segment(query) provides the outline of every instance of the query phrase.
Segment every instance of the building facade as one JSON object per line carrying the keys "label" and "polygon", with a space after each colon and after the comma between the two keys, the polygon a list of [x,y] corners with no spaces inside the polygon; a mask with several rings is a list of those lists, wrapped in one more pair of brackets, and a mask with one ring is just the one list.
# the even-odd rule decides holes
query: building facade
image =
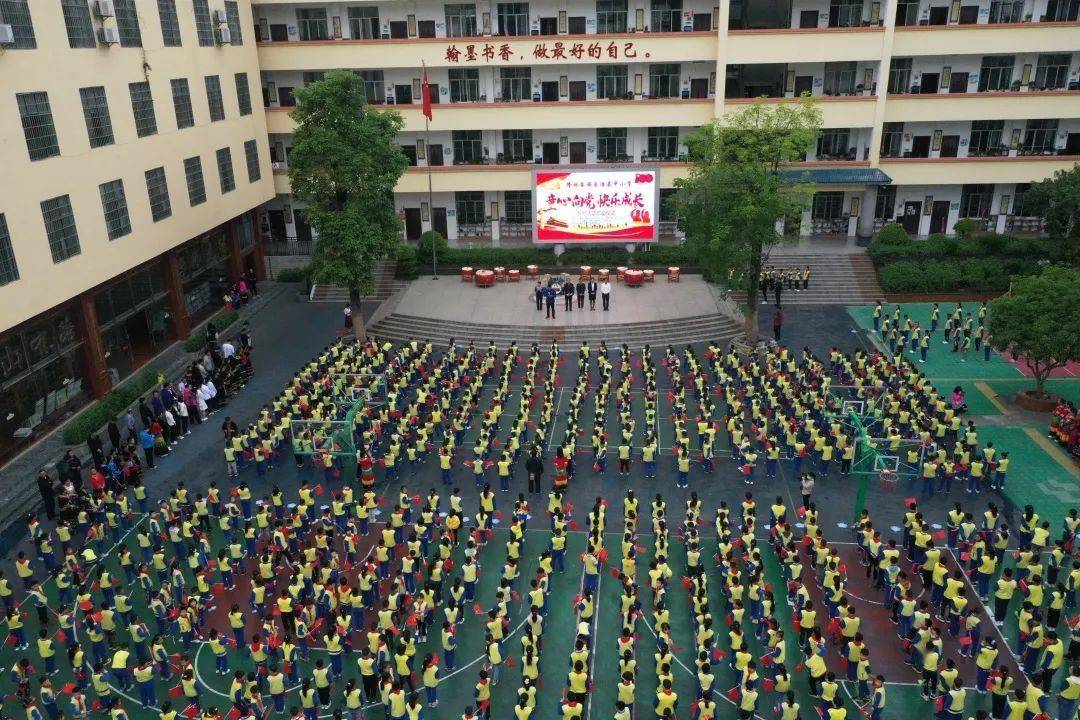
{"label": "building facade", "polygon": [[[686,167],[686,136],[691,130],[762,96],[783,104],[806,92],[821,100],[825,131],[802,165],[818,190],[798,229],[802,234],[867,235],[889,219],[899,219],[913,235],[949,231],[961,217],[1000,231],[1038,231],[1040,222],[1023,209],[1026,186],[1080,160],[1080,0],[531,0],[527,2],[328,2],[324,0],[258,0],[254,16],[276,196],[266,207],[265,228],[277,242],[310,241],[301,206],[291,198],[287,173],[295,90],[332,69],[353,69],[365,82],[370,103],[391,106],[405,117],[401,141],[412,164],[400,182],[397,200],[410,239],[433,227],[455,242],[525,242],[531,233],[531,170],[537,165],[645,164],[659,166],[664,194]],[[421,112],[421,69],[426,66],[436,104],[428,133]],[[661,231],[674,232],[670,216]]]}
{"label": "building facade", "polygon": [[263,272],[256,209],[274,195],[251,9],[249,0],[0,0],[0,409],[0,456],[5,456],[93,397],[99,396],[222,306],[223,287],[246,270]]}

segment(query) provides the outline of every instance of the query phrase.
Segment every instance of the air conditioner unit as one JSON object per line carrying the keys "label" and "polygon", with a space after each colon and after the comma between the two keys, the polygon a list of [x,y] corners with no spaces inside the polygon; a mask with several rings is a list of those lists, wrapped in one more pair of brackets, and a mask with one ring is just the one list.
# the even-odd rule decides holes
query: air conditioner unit
{"label": "air conditioner unit", "polygon": [[9,24],[0,24],[0,45],[13,44],[14,42],[14,36],[12,26]]}
{"label": "air conditioner unit", "polygon": [[113,0],[95,0],[93,5],[95,14],[98,18],[114,17],[115,13]]}
{"label": "air conditioner unit", "polygon": [[226,45],[231,44],[231,32],[229,28],[220,28],[216,30],[217,38],[217,43],[220,45]]}
{"label": "air conditioner unit", "polygon": [[227,22],[227,15],[224,9],[216,9],[213,11],[213,15],[214,21],[218,24],[223,24]]}
{"label": "air conditioner unit", "polygon": [[119,37],[118,30],[114,27],[103,27],[98,30],[98,39],[101,44],[114,45],[119,43]]}

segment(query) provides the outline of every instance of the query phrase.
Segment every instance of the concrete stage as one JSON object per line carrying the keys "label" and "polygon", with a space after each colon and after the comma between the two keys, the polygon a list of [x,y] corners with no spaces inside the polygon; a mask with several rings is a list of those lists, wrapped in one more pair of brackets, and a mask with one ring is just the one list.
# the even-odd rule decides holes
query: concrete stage
{"label": "concrete stage", "polygon": [[441,276],[437,281],[426,275],[411,282],[391,311],[395,315],[446,321],[452,323],[470,323],[527,327],[580,327],[651,323],[721,314],[730,316],[731,308],[722,308],[713,291],[698,275],[684,275],[679,283],[668,283],[664,275],[639,287],[628,287],[620,283],[612,283],[610,310],[604,313],[599,295],[595,310],[590,312],[587,295],[584,309],[575,309],[571,312],[563,312],[564,302],[561,296],[556,302],[556,319],[545,319],[545,311],[536,312],[533,292],[534,283],[523,279],[517,283],[499,283],[486,289],[462,282],[458,276]]}

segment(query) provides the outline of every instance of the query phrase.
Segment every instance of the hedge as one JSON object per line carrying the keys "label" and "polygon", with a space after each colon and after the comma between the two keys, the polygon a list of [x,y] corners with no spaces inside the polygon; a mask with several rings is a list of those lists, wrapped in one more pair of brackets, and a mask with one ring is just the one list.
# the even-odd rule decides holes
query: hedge
{"label": "hedge", "polygon": [[306,280],[310,271],[308,266],[297,268],[285,268],[279,271],[277,275],[276,280],[280,282],[301,282]]}
{"label": "hedge", "polygon": [[[207,324],[212,322],[219,333],[226,328],[233,324],[239,318],[239,312],[235,310],[231,310],[223,309],[209,320]],[[207,343],[206,332],[206,323],[203,326],[189,336],[189,337],[184,343],[184,349],[189,352],[197,352],[204,349]]]}
{"label": "hedge", "polygon": [[[417,251],[409,245],[403,243],[396,246],[394,251],[395,267],[395,277],[402,279],[413,279],[417,277],[418,273],[418,262]],[[430,252],[430,243],[428,248]]]}
{"label": "hedge", "polygon": [[1004,259],[1043,259],[1055,257],[1057,250],[1053,242],[1046,238],[1019,237],[994,233],[987,233],[958,238],[937,234],[930,236],[925,240],[906,243],[884,242],[879,237],[868,247],[868,253],[874,264],[880,267],[899,260],[929,258],[961,258],[998,257]]}
{"label": "hedge", "polygon": [[1038,272],[1039,262],[1033,259],[999,258],[956,259],[900,260],[879,269],[879,281],[884,292],[901,292],[924,293],[968,291],[975,292],[999,291],[1007,289],[1013,277]]}
{"label": "hedge", "polygon": [[[590,265],[594,267],[639,266],[660,266],[679,265],[685,267],[695,266],[694,255],[686,245],[665,245],[654,244],[649,250],[639,251],[631,254],[621,247],[593,248],[571,248],[558,257],[549,249],[530,247],[508,248],[450,248],[439,255],[440,266],[454,268],[463,266],[482,267],[502,266],[521,269],[530,264],[551,267],[564,267],[571,268],[583,265]],[[422,263],[431,256],[418,253],[417,263]]]}
{"label": "hedge", "polygon": [[63,441],[70,445],[80,444],[113,420],[147,392],[158,384],[158,380],[161,375],[158,370],[144,370],[104,396],[75,417],[64,428],[62,434]]}

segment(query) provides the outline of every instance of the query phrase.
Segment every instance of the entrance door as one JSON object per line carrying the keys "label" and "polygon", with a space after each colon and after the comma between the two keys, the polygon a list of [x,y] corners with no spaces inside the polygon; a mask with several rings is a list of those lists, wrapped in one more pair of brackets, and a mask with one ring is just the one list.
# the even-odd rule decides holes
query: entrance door
{"label": "entrance door", "polygon": [[412,88],[411,84],[400,84],[394,86],[394,95],[396,104],[412,104]]}
{"label": "entrance door", "polygon": [[929,25],[946,25],[948,21],[948,15],[950,8],[946,6],[944,7],[931,7],[929,15]]}
{"label": "entrance door", "polygon": [[445,239],[448,235],[447,212],[445,207],[436,207],[432,209],[432,223],[433,229],[441,234]]}
{"label": "entrance door", "polygon": [[389,23],[390,31],[390,37],[393,39],[406,39],[408,36],[408,26],[406,21],[392,21]]}
{"label": "entrance door", "polygon": [[969,5],[960,7],[959,24],[963,25],[970,24],[976,24],[978,19],[979,7],[978,5]]}
{"label": "entrance door", "polygon": [[423,38],[436,38],[435,24],[435,20],[420,20],[417,24],[418,37]]}
{"label": "entrance door", "polygon": [[541,83],[541,100],[545,102],[556,102],[559,98],[559,85],[558,81],[545,81]]}
{"label": "entrance door", "polygon": [[587,98],[586,90],[587,90],[587,81],[570,81],[569,86],[569,99],[572,101],[585,101]]}
{"label": "entrance door", "polygon": [[439,87],[437,83],[429,83],[429,87],[430,99],[431,104],[439,104]]}
{"label": "entrance door", "polygon": [[288,40],[288,28],[287,24],[270,24],[270,40],[276,42],[284,42]]}
{"label": "entrance door", "polygon": [[416,145],[404,145],[400,147],[407,158],[409,166],[416,166],[417,162]]}
{"label": "entrance door", "polygon": [[955,72],[950,76],[949,93],[967,93],[969,82],[969,73],[965,72]]}
{"label": "entrance door", "polygon": [[909,235],[917,235],[922,213],[922,201],[909,201],[905,203],[903,216],[901,224]]}
{"label": "entrance door", "polygon": [[915,136],[912,142],[911,157],[918,158],[928,158],[930,149],[931,140],[931,136]]}
{"label": "entrance door", "polygon": [[436,145],[430,145],[428,148],[428,162],[429,166],[440,166],[444,165],[443,147],[440,143]]}
{"label": "entrance door", "polygon": [[572,35],[581,35],[586,34],[586,16],[572,16],[568,18],[568,32]]}
{"label": "entrance door", "polygon": [[559,151],[560,147],[558,142],[546,142],[542,144],[542,163],[549,165],[555,165],[559,164]]}
{"label": "entrance door", "polygon": [[945,233],[949,212],[950,201],[935,201],[932,204],[930,227],[930,233]]}
{"label": "entrance door", "polygon": [[282,242],[287,239],[284,214],[283,210],[269,210],[267,214],[271,238],[273,241]]}
{"label": "entrance door", "polygon": [[708,79],[690,79],[690,98],[708,98]]}
{"label": "entrance door", "polygon": [[1080,155],[1080,133],[1069,133],[1067,137],[1065,146],[1061,153],[1067,156],[1075,156]]}
{"label": "entrance door", "polygon": [[306,243],[310,243],[312,240],[311,228],[304,217],[303,212],[299,210],[294,210],[294,225],[296,229],[296,237],[298,242]]}
{"label": "entrance door", "polygon": [[812,94],[813,86],[813,76],[796,76],[794,86],[794,93],[796,97],[800,97],[804,93]]}
{"label": "entrance door", "polygon": [[548,17],[544,18],[540,18],[540,35],[558,35],[558,29],[557,18],[553,17]]}
{"label": "entrance door", "polygon": [[817,28],[819,23],[819,11],[815,10],[804,10],[800,12],[799,28],[804,29],[810,29]]}
{"label": "entrance door", "polygon": [[960,135],[950,135],[942,137],[940,153],[940,157],[945,158],[955,158],[958,154],[960,139]]}
{"label": "entrance door", "polygon": [[415,240],[419,238],[422,233],[421,214],[420,208],[405,208],[405,223],[406,239]]}
{"label": "entrance door", "polygon": [[693,31],[707,31],[711,30],[712,24],[712,17],[711,13],[695,13],[693,17]]}
{"label": "entrance door", "polygon": [[571,164],[584,164],[586,161],[586,142],[573,142],[569,144],[569,160]]}
{"label": "entrance door", "polygon": [[936,94],[939,89],[939,82],[940,78],[939,73],[924,73],[921,77],[920,90],[921,94]]}

